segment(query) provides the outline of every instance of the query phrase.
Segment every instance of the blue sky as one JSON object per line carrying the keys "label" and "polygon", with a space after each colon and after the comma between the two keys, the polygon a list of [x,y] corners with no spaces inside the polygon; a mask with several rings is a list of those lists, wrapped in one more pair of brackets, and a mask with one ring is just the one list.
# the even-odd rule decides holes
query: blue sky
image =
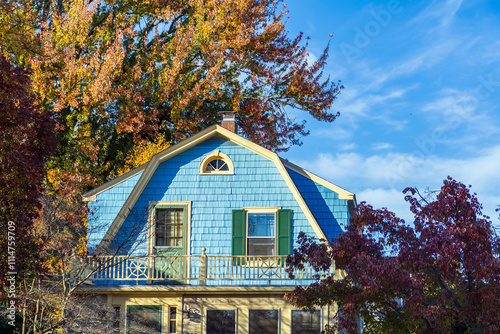
{"label": "blue sky", "polygon": [[[462,1],[458,0],[424,1],[381,1],[285,0],[290,18],[286,27],[292,37],[302,31],[309,38],[310,59],[316,59],[330,40],[330,54],[324,74],[334,80],[342,80],[345,88],[332,109],[342,114],[334,123],[321,123],[309,118],[307,124],[311,134],[303,139],[303,146],[293,148],[281,156],[355,193],[359,202],[364,200],[377,207],[387,207],[409,221],[412,217],[401,192],[406,186],[416,186],[421,190],[439,188],[448,175],[466,184],[470,184],[495,224],[499,224],[498,215],[495,211],[500,202],[500,1]],[[304,117],[301,113],[290,111],[290,115],[300,120]]]}

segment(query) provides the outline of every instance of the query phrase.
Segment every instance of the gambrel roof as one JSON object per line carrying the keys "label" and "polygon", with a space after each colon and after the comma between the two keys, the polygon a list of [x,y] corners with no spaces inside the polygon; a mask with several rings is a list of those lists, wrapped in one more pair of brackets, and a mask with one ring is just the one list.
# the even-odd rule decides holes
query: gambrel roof
{"label": "gambrel roof", "polygon": [[101,186],[90,191],[83,195],[84,201],[95,201],[97,195],[111,188],[120,183],[140,174],[139,179],[102,240],[100,247],[106,247],[104,243],[108,243],[114,238],[144,190],[153,175],[160,164],[185,151],[215,136],[219,136],[251,151],[273,162],[313,229],[319,239],[327,239],[323,230],[313,214],[310,207],[303,197],[290,173],[295,173],[338,194],[339,199],[347,200],[352,214],[356,204],[356,200],[354,194],[319,177],[299,167],[280,158],[277,154],[254,143],[218,125],[214,125],[187,139],[153,156],[149,162]]}

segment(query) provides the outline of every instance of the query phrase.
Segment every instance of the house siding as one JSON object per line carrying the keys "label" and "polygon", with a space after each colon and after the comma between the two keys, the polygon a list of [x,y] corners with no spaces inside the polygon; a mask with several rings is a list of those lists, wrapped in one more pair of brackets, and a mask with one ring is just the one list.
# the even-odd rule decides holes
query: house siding
{"label": "house siding", "polygon": [[[215,136],[161,163],[151,177],[111,244],[123,246],[125,236],[133,235],[122,249],[121,254],[140,255],[148,255],[148,218],[150,202],[190,202],[189,248],[186,254],[197,255],[202,254],[202,249],[206,248],[206,255],[232,255],[232,210],[253,207],[278,207],[291,210],[291,250],[298,247],[298,233],[303,232],[312,237],[316,237],[314,230],[274,162],[254,152],[221,137]],[[340,199],[337,193],[290,169],[286,170],[326,236],[330,240],[341,234],[349,218],[347,200]],[[94,214],[89,215],[89,227],[106,226],[93,237],[89,236],[89,245],[97,246],[114,220],[140,178],[141,173],[104,191],[96,197],[96,202],[91,202],[89,206]],[[227,155],[232,161],[234,166],[234,174],[199,174],[199,167],[205,157],[217,150]],[[267,281],[227,280],[206,280],[206,285],[229,285],[268,284]],[[313,281],[284,280],[272,282],[278,285],[308,284]],[[127,284],[126,280],[99,281],[101,285]],[[245,272],[251,272],[250,268],[241,268]],[[137,284],[147,284],[145,280]],[[249,273],[243,277],[252,277]]]}
{"label": "house siding", "polygon": [[347,200],[339,199],[339,195],[335,192],[290,169],[286,169],[312,213],[328,240],[332,240],[338,237],[345,230],[350,218],[350,214]]}
{"label": "house siding", "polygon": [[128,179],[97,195],[96,196],[96,201],[88,202],[89,215],[88,222],[88,234],[87,232],[89,250],[93,250],[101,241],[104,236],[121,209],[142,174],[142,172]]}
{"label": "house siding", "polygon": [[[138,216],[148,208],[149,201],[191,201],[190,254],[201,254],[202,248],[206,248],[206,255],[231,255],[231,238],[232,210],[247,207],[273,207],[278,206],[292,210],[292,240],[296,240],[299,232],[304,231],[307,235],[315,236],[315,233],[273,161],[220,137],[214,137],[190,149],[183,152],[160,164],[136,203],[130,216]],[[227,155],[233,162],[235,171],[234,175],[199,175],[199,166],[204,157],[216,150]],[[147,254],[147,244],[134,245],[137,254]],[[128,229],[132,223],[128,218],[121,228]],[[296,242],[292,244],[292,248],[297,246]]]}

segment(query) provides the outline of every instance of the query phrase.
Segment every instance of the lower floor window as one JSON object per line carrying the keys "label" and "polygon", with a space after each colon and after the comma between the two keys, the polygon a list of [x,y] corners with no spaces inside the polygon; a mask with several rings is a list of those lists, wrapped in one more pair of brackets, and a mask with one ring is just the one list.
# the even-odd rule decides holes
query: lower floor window
{"label": "lower floor window", "polygon": [[176,324],[177,318],[177,308],[175,307],[170,307],[170,311],[169,326],[169,333],[177,333],[176,328],[177,328]]}
{"label": "lower floor window", "polygon": [[161,333],[161,306],[157,305],[130,305],[127,309],[127,333],[131,334],[142,333]]}
{"label": "lower floor window", "polygon": [[278,334],[278,328],[279,310],[249,310],[249,334]]}
{"label": "lower floor window", "polygon": [[207,329],[206,334],[236,334],[236,310],[207,310]]}
{"label": "lower floor window", "polygon": [[292,322],[291,326],[292,328],[292,334],[319,334],[321,331],[321,314],[320,310],[316,310],[312,313],[307,311],[297,310],[292,310]]}
{"label": "lower floor window", "polygon": [[120,330],[120,306],[113,306],[113,329],[117,331],[115,332],[119,332]]}

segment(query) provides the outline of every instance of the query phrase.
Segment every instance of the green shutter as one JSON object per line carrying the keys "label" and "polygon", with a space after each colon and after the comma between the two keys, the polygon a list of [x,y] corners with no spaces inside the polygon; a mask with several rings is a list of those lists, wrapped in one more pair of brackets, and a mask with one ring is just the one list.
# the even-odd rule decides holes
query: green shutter
{"label": "green shutter", "polygon": [[291,250],[291,210],[287,209],[278,210],[277,217],[278,215],[278,223],[277,221],[278,227],[277,232],[278,234],[277,255],[289,255]]}
{"label": "green shutter", "polygon": [[[238,256],[245,255],[245,234],[246,226],[245,222],[246,218],[246,214],[245,210],[233,210],[232,219],[232,255]],[[235,265],[245,264],[244,263],[235,258],[232,263]]]}

